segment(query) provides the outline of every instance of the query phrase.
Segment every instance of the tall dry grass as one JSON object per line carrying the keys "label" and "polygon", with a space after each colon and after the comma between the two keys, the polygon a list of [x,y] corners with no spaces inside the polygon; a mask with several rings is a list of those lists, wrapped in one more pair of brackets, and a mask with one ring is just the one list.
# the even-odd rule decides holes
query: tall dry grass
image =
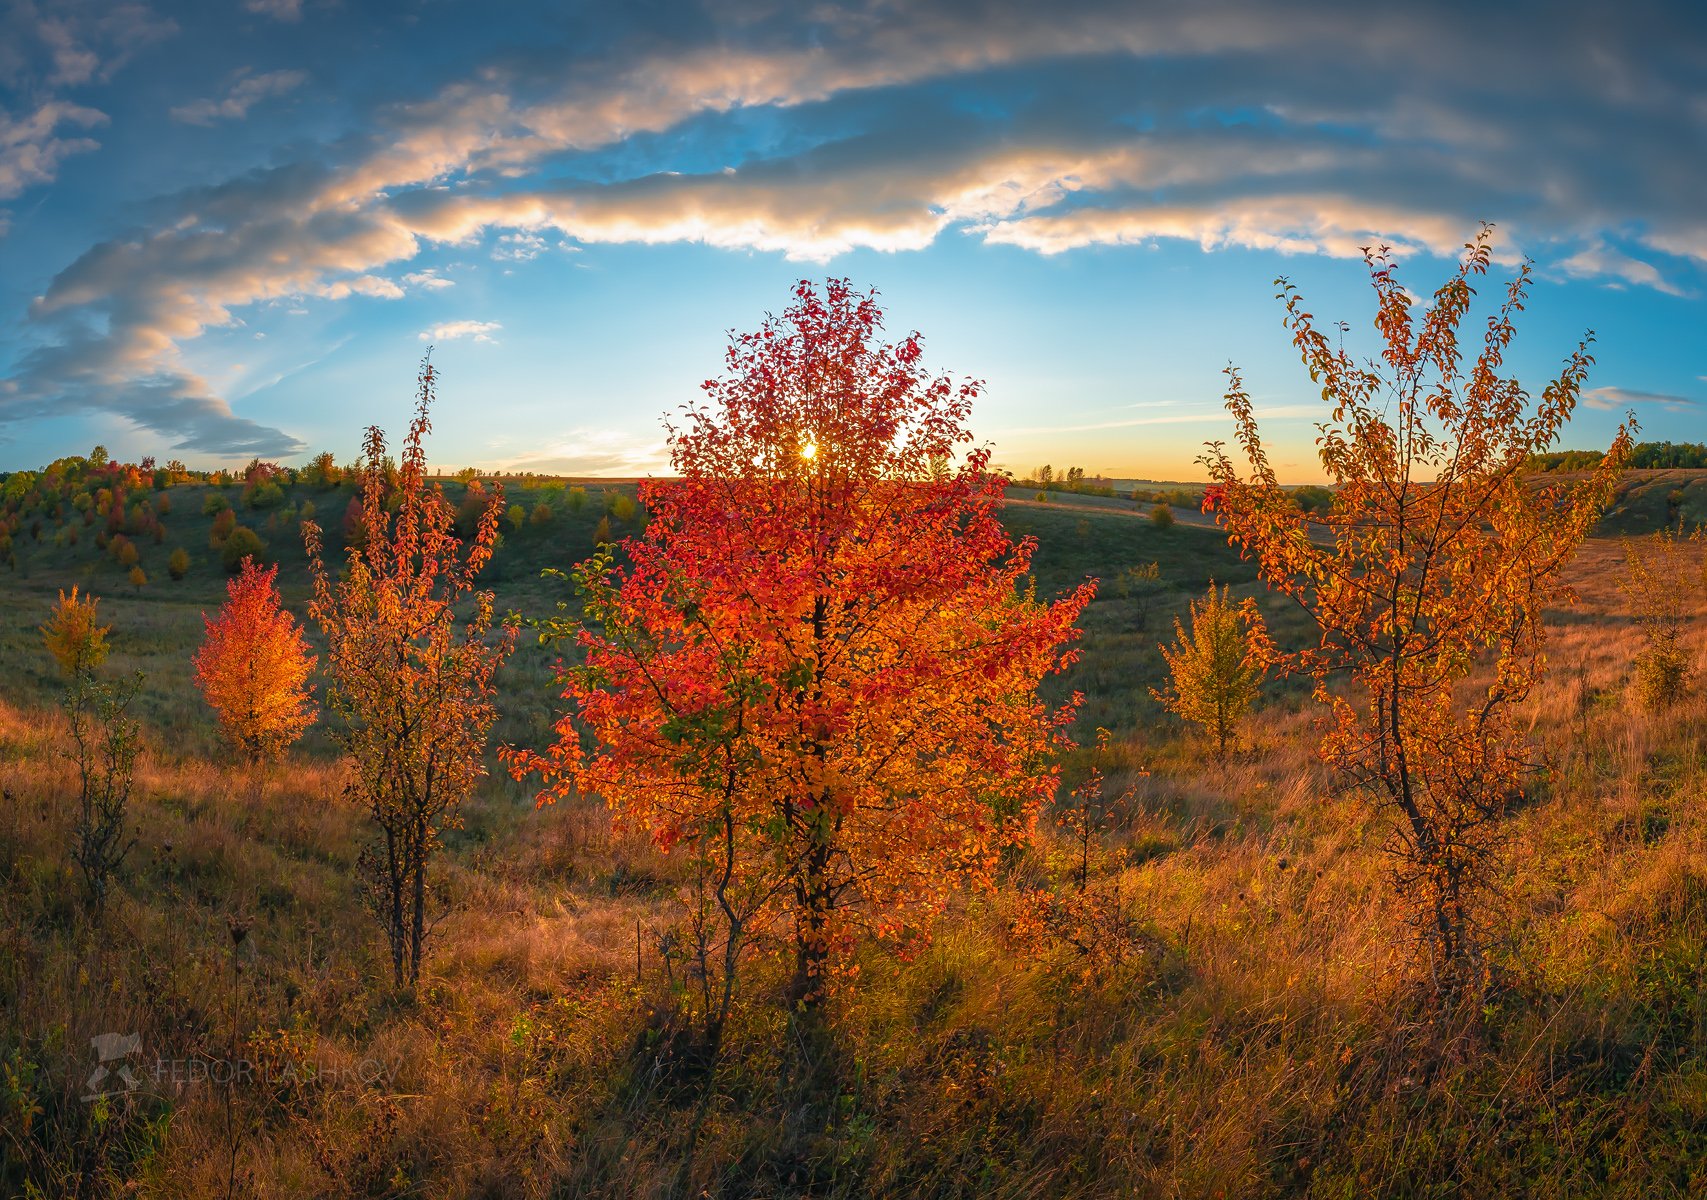
{"label": "tall dry grass", "polygon": [[[267,1196],[1686,1196],[1707,1193],[1707,824],[1702,815],[1707,699],[1648,715],[1629,704],[1636,636],[1615,586],[1617,546],[1594,541],[1573,568],[1584,603],[1553,616],[1552,671],[1532,702],[1533,736],[1550,772],[1510,817],[1498,893],[1495,985],[1474,1012],[1439,1013],[1422,1001],[1379,845],[1362,807],[1334,795],[1310,752],[1314,720],[1291,690],[1252,719],[1249,748],[1224,766],[1154,713],[1117,731],[1111,785],[1135,790],[1098,858],[1097,883],[1117,899],[1122,954],[1105,960],[1020,936],[1027,891],[1070,888],[1069,847],[1055,831],[1008,865],[1001,889],[962,897],[932,944],[908,961],[872,949],[832,1002],[833,1086],[803,1086],[790,1067],[778,965],[757,964],[713,1075],[684,1053],[662,949],[676,913],[677,863],[614,830],[596,804],[538,809],[508,780],[489,780],[444,856],[442,883],[453,902],[412,995],[389,988],[377,928],[357,906],[351,872],[360,827],[335,761],[314,746],[273,770],[220,758],[191,699],[164,685],[151,712],[135,807],[138,840],[100,933],[80,922],[66,865],[71,778],[51,705],[0,703],[0,1101],[3,1190],[51,1195],[225,1196]],[[162,1078],[103,1106],[83,1102],[95,1034],[133,1031]],[[1152,679],[1118,667],[1129,636],[1113,599],[1093,611],[1089,671],[1110,675],[1104,710]],[[515,729],[534,729],[549,711],[543,664],[526,664]],[[192,1074],[236,1055],[255,1075],[227,1089]],[[1688,636],[1691,655],[1707,655],[1702,605]],[[234,948],[231,922],[252,923]]]}

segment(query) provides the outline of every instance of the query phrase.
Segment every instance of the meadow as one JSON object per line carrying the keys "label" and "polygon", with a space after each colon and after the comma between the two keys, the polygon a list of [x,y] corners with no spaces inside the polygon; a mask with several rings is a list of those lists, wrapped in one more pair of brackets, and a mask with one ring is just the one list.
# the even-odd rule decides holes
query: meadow
{"label": "meadow", "polygon": [[[681,1053],[674,1014],[685,982],[669,953],[683,866],[582,798],[542,808],[494,762],[437,863],[445,909],[416,989],[392,988],[382,940],[351,884],[361,821],[322,723],[279,764],[247,765],[225,749],[191,681],[189,660],[228,577],[211,544],[214,490],[263,534],[288,606],[300,615],[309,583],[293,515],[309,502],[331,524],[350,488],[291,484],[270,510],[246,510],[241,485],[173,485],[161,540],[138,539],[145,584],[85,538],[16,530],[0,608],[0,1190],[9,1195],[294,1196],[1681,1197],[1707,1194],[1707,816],[1702,810],[1707,702],[1699,691],[1660,713],[1641,711],[1631,691],[1639,635],[1621,590],[1622,536],[1707,517],[1707,472],[1630,472],[1601,527],[1567,568],[1580,602],[1548,613],[1550,670],[1524,709],[1542,770],[1505,825],[1489,986],[1472,1011],[1440,1010],[1417,990],[1376,824],[1317,765],[1307,683],[1271,680],[1234,756],[1220,763],[1150,696],[1166,675],[1157,645],[1211,580],[1258,599],[1279,642],[1306,638],[1303,614],[1260,589],[1254,568],[1205,525],[1155,523],[1144,504],[1010,501],[1004,523],[1039,542],[1032,570],[1040,597],[1104,580],[1082,618],[1084,656],[1050,694],[1085,693],[1074,738],[1108,728],[1111,794],[1127,789],[1089,863],[1119,902],[1092,950],[1037,946],[1022,937],[1024,896],[1070,875],[1078,850],[1046,815],[1036,844],[1005,859],[997,888],[960,895],[928,944],[906,960],[865,947],[856,981],[828,1004],[832,1084],[791,1074],[778,962],[759,958],[709,1078]],[[69,861],[74,784],[57,697],[64,689],[38,633],[61,587],[99,594],[115,672],[142,671],[144,744],[130,816],[135,840],[100,928],[80,919]],[[541,569],[568,566],[643,523],[629,484],[505,479],[506,499],[549,515],[511,528],[485,578],[502,610],[543,617],[565,591]],[[542,745],[558,706],[550,650],[526,636],[502,675],[494,744]],[[92,1037],[135,1034],[134,1086],[91,1098]],[[1695,576],[1685,647],[1701,661],[1707,579]],[[1156,587],[1122,586],[1127,569],[1152,561]],[[192,563],[172,580],[166,557],[181,545]],[[1084,754],[1066,764],[1065,786],[1084,778]]]}

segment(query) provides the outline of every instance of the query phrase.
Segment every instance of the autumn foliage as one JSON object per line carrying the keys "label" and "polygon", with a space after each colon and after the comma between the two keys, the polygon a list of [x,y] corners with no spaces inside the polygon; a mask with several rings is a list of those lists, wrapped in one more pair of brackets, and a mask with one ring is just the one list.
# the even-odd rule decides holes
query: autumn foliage
{"label": "autumn foliage", "polygon": [[99,625],[97,618],[98,598],[91,595],[79,596],[79,589],[75,584],[68,595],[61,589],[51,617],[41,630],[47,648],[66,677],[72,679],[97,669],[106,658],[107,652],[106,636],[112,627]]}
{"label": "autumn foliage", "polygon": [[1257,699],[1272,649],[1261,614],[1251,598],[1234,605],[1229,588],[1211,585],[1205,596],[1190,603],[1190,632],[1175,619],[1175,645],[1161,649],[1171,675],[1171,686],[1164,692],[1152,690],[1152,695],[1174,714],[1201,727],[1216,746],[1218,756],[1225,758],[1239,727]]}
{"label": "autumn foliage", "polygon": [[[1342,780],[1393,819],[1388,849],[1439,980],[1454,987],[1467,980],[1476,956],[1499,821],[1530,769],[1525,732],[1514,711],[1542,673],[1543,606],[1568,597],[1559,573],[1603,507],[1631,440],[1625,427],[1592,475],[1581,482],[1534,486],[1523,474],[1528,459],[1551,446],[1575,410],[1592,357],[1581,341],[1537,400],[1500,371],[1528,290],[1529,266],[1520,269],[1467,361],[1460,333],[1474,294],[1471,281],[1489,270],[1492,234],[1484,227],[1454,275],[1417,311],[1384,250],[1366,255],[1377,304],[1380,361],[1362,364],[1306,310],[1295,288],[1279,280],[1292,340],[1328,407],[1318,441],[1321,464],[1336,489],[1326,511],[1306,513],[1280,486],[1238,371],[1231,368],[1227,401],[1251,475],[1242,477],[1218,442],[1204,460],[1218,488],[1211,498],[1220,524],[1258,563],[1265,583],[1299,602],[1320,629],[1319,643],[1287,658],[1285,665],[1314,675],[1316,698],[1327,710],[1320,751]],[[1343,674],[1350,687],[1329,685]]]}
{"label": "autumn foliage", "polygon": [[515,642],[512,625],[496,626],[492,593],[475,589],[475,578],[491,558],[503,507],[502,488],[495,488],[466,543],[456,533],[457,509],[428,478],[424,446],[437,377],[429,361],[419,371],[416,409],[402,448],[400,467],[387,458],[385,434],[370,426],[364,443],[359,510],[342,577],[333,577],[322,559],[321,529],[311,520],[302,525],[315,582],[310,612],[326,636],[331,707],[340,719],[335,735],[352,760],[354,778],[349,790],[372,818],[375,836],[362,859],[373,903],[388,936],[397,987],[415,984],[429,927],[428,867],[445,831],[458,824],[458,807],[485,773],[482,752],[497,711],[493,676]]}
{"label": "autumn foliage", "polygon": [[1696,577],[1701,573],[1699,530],[1695,538],[1685,538],[1679,529],[1667,528],[1640,540],[1624,539],[1625,572],[1619,587],[1629,602],[1645,643],[1634,662],[1638,695],[1645,708],[1658,711],[1676,704],[1688,690],[1692,665],[1683,640],[1693,606]]}
{"label": "autumn foliage", "polygon": [[[644,536],[621,542],[625,566],[605,552],[579,571],[590,623],[577,634],[585,665],[563,675],[570,709],[550,750],[513,755],[513,768],[545,776],[544,802],[581,791],[604,797],[621,820],[648,831],[660,846],[690,855],[718,932],[704,953],[731,979],[743,945],[778,926],[794,952],[789,1000],[800,1014],[817,1011],[828,971],[844,966],[861,930],[898,942],[920,934],[958,886],[989,882],[1003,848],[1024,841],[1057,783],[1051,760],[1074,706],[1052,709],[1037,697],[1038,682],[1073,659],[1074,620],[1092,595],[1088,585],[1054,604],[1036,600],[1023,585],[1033,544],[1010,539],[997,518],[1003,484],[964,427],[979,386],[926,373],[919,335],[884,344],[876,299],[833,280],[821,290],[803,281],[784,315],[730,341],[725,368],[669,432],[675,479],[641,484],[651,521]],[[722,1004],[707,996],[713,1038]]]}
{"label": "autumn foliage", "polygon": [[228,583],[228,601],[214,618],[204,617],[205,641],[193,660],[195,681],[231,743],[252,760],[276,757],[297,740],[316,717],[308,681],[317,661],[309,651],[300,626],[282,606],[276,587],[277,566],[262,569],[246,559],[239,575]]}

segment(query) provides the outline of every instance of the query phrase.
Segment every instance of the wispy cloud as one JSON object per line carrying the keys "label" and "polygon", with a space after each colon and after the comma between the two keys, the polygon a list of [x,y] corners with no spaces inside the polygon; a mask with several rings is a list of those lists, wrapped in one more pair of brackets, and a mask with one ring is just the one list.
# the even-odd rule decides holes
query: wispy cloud
{"label": "wispy cloud", "polygon": [[1585,390],[1582,394],[1582,401],[1587,407],[1603,410],[1622,410],[1637,406],[1657,406],[1669,412],[1679,413],[1695,411],[1702,407],[1702,402],[1692,398],[1674,394],[1650,392],[1613,386],[1606,386]]}
{"label": "wispy cloud", "polygon": [[495,341],[491,335],[503,327],[497,322],[484,322],[464,319],[438,324],[418,334],[421,341],[440,342],[466,338],[481,343],[491,343]]}
{"label": "wispy cloud", "polygon": [[[182,364],[183,347],[250,304],[300,297],[393,297],[451,282],[413,264],[425,248],[491,235],[497,256],[526,260],[556,236],[587,243],[698,243],[822,262],[858,248],[907,253],[959,235],[1054,256],[1087,247],[1168,241],[1296,254],[1348,256],[1377,241],[1405,250],[1453,253],[1479,217],[1500,219],[1507,253],[1527,252],[1563,275],[1673,291],[1676,269],[1707,266],[1707,220],[1695,200],[1707,187],[1707,160],[1677,152],[1707,135],[1688,35],[1654,36],[1650,22],[1609,22],[1587,1],[1552,6],[1544,23],[1500,9],[1472,32],[1445,6],[1413,5],[1368,22],[1351,0],[1279,8],[1262,0],[1154,7],[1088,0],[1045,8],[1018,0],[833,8],[761,22],[734,21],[722,6],[627,37],[616,14],[611,35],[583,53],[549,46],[497,54],[429,94],[388,105],[372,125],[315,147],[282,149],[272,165],[155,205],[153,223],[92,246],[56,276],[28,316],[35,348],[21,356],[0,402],[0,421],[70,408],[110,411],[213,447],[230,409]],[[10,157],[0,138],[0,194],[48,179],[101,114],[33,109]],[[222,96],[186,100],[173,113],[186,122],[234,119],[301,84],[300,71],[243,75]],[[83,20],[33,78],[96,78],[119,53]],[[441,324],[423,337],[490,339],[495,321]],[[248,9],[287,21],[302,16],[298,0],[248,0]],[[741,143],[741,129],[762,117],[763,139]],[[233,423],[232,446],[263,436]]]}
{"label": "wispy cloud", "polygon": [[659,437],[638,438],[616,431],[578,427],[552,440],[550,444],[518,454],[497,457],[492,463],[498,470],[519,472],[530,471],[547,474],[613,476],[642,476],[664,472],[669,466],[668,444]]}
{"label": "wispy cloud", "polygon": [[423,271],[406,273],[403,277],[403,281],[408,287],[431,291],[447,289],[455,286],[454,281],[439,275],[436,270],[428,269]]}
{"label": "wispy cloud", "polygon": [[[1224,410],[1218,409],[1211,411],[1183,412],[1105,422],[1001,428],[984,431],[989,436],[1031,436],[1091,432],[1151,426],[1230,423],[1230,418]],[[1305,405],[1279,405],[1258,408],[1255,413],[1263,418],[1280,419],[1318,417],[1321,409]]]}
{"label": "wispy cloud", "polygon": [[179,31],[177,24],[141,3],[100,0],[59,0],[50,4],[19,0],[0,11],[0,83],[19,91],[51,92],[92,83],[107,82],[138,53]]}
{"label": "wispy cloud", "polygon": [[265,15],[284,22],[296,22],[302,18],[302,0],[244,0],[244,8],[250,12]]}
{"label": "wispy cloud", "polygon": [[96,140],[81,136],[61,136],[64,128],[88,129],[106,124],[108,119],[105,114],[97,110],[63,101],[53,101],[41,105],[25,117],[14,119],[0,109],[0,199],[14,198],[30,186],[53,181],[61,161],[70,156],[99,148]]}
{"label": "wispy cloud", "polygon": [[169,113],[176,121],[197,125],[210,125],[221,119],[243,119],[254,105],[266,98],[283,95],[299,87],[307,77],[302,70],[280,70],[258,74],[241,73],[224,96],[217,99],[203,99],[172,108]]}

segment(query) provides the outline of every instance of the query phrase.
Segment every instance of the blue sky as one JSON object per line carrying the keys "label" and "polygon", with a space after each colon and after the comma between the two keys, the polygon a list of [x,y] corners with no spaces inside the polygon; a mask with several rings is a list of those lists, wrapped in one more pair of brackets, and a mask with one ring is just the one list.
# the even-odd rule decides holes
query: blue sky
{"label": "blue sky", "polygon": [[660,419],[720,368],[724,336],[784,307],[794,279],[838,274],[882,293],[892,332],[921,329],[934,367],[988,382],[973,428],[1016,471],[1044,462],[1122,477],[1190,479],[1203,441],[1226,437],[1221,368],[1240,364],[1288,478],[1315,479],[1312,388],[1286,344],[1271,281],[1289,275],[1323,319],[1346,319],[1364,341],[1372,308],[1359,246],[1389,242],[1413,291],[1432,291],[1480,220],[1496,222],[1504,268],[1528,255],[1538,274],[1512,366],[1536,390],[1587,328],[1599,359],[1568,445],[1604,446],[1624,409],[1635,408],[1647,439],[1700,440],[1707,435],[1707,12],[1697,3],[1340,4],[1246,0],[1159,4],[993,0],[806,5],[756,0],[582,5],[329,0],[107,3],[0,0],[0,256],[0,470],[30,466],[94,445],[205,465],[355,451],[365,424],[402,425],[418,357],[430,342],[444,377],[432,455],[444,464],[612,475],[663,470]]}

